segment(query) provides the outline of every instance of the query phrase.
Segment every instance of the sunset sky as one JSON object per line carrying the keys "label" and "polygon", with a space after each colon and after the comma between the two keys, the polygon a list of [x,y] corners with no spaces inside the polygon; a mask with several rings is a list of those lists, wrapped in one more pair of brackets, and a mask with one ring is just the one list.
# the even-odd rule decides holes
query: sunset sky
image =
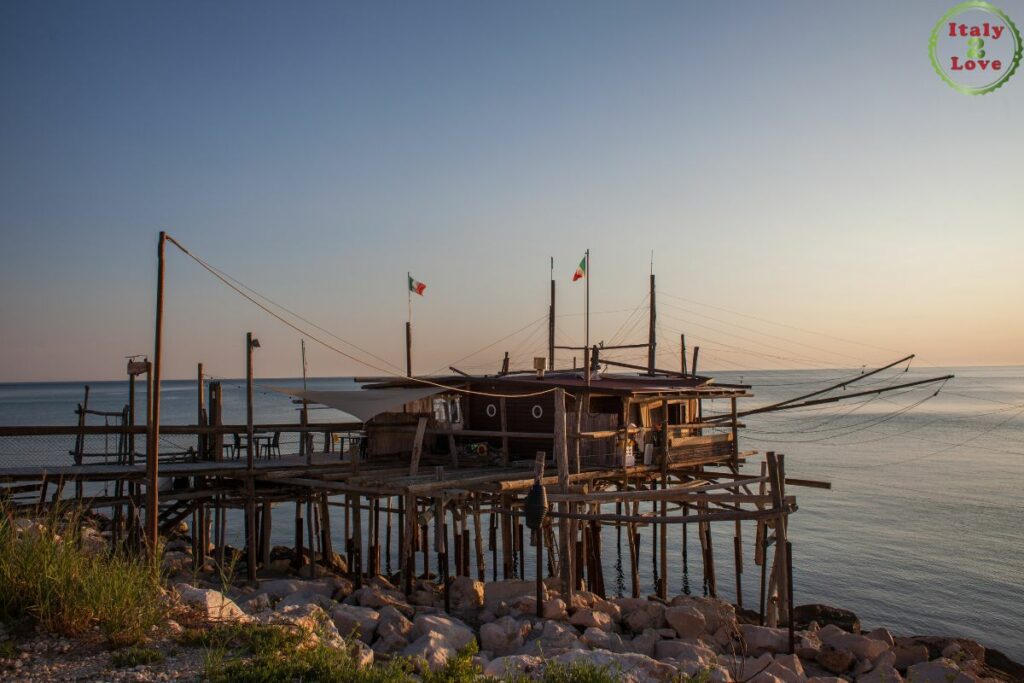
{"label": "sunset sky", "polygon": [[[466,370],[496,370],[506,349],[520,368],[545,351],[550,256],[558,283],[559,343],[581,344],[584,284],[569,282],[585,248],[591,251],[592,340],[646,342],[646,320],[631,314],[646,296],[652,249],[659,288],[659,363],[676,367],[680,332],[701,347],[705,369],[860,366],[918,352],[920,365],[1024,364],[1022,196],[1024,72],[990,95],[966,97],[939,80],[928,60],[928,33],[952,2],[850,3],[515,2],[397,3],[7,2],[0,12],[0,381],[121,379],[126,355],[152,352],[157,232],[163,229],[216,267],[330,332],[403,367],[408,271],[428,287],[413,303],[416,371],[429,372],[459,360]],[[199,360],[216,376],[241,376],[245,331],[261,338],[256,368],[261,376],[299,375],[299,334],[255,308],[173,248],[167,252],[166,377],[191,377]],[[313,375],[380,374],[309,340]],[[1001,6],[1021,26],[1024,2],[1006,0]],[[344,346],[353,355],[384,367],[366,353]]]}

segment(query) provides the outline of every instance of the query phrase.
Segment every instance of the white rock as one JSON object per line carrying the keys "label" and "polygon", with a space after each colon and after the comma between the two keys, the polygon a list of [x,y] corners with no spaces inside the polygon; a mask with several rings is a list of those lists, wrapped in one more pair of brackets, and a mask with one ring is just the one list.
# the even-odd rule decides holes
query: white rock
{"label": "white rock", "polygon": [[559,598],[553,598],[545,601],[543,605],[543,618],[547,619],[564,620],[568,618],[567,608],[565,602]]}
{"label": "white rock", "polygon": [[740,624],[740,630],[749,653],[758,655],[766,652],[775,653],[780,653],[788,650],[788,631],[784,629],[766,627],[749,624]]}
{"label": "white rock", "polygon": [[597,628],[606,631],[612,631],[612,618],[606,613],[585,608],[586,609],[579,609],[569,618],[569,623],[573,625],[584,629],[591,628]]}
{"label": "white rock", "polygon": [[374,609],[346,604],[340,604],[332,610],[331,615],[340,634],[346,638],[354,636],[366,644],[370,644],[376,631],[380,617],[379,613]]}
{"label": "white rock", "polygon": [[412,631],[412,622],[405,617],[399,610],[392,606],[387,606],[380,609],[378,613],[379,617],[376,630],[378,637],[385,637],[406,639]]}
{"label": "white rock", "polygon": [[413,621],[413,627],[410,633],[412,639],[416,640],[433,631],[443,637],[447,644],[459,652],[475,640],[475,635],[472,629],[456,618],[437,614],[418,614]]}
{"label": "white rock", "polygon": [[655,629],[649,629],[644,630],[641,634],[635,636],[632,640],[625,644],[627,650],[639,654],[649,657],[654,657],[656,644],[662,640],[662,639]]}
{"label": "white rock", "polygon": [[483,672],[485,676],[497,678],[513,678],[520,674],[530,674],[536,672],[542,667],[544,661],[540,656],[526,655],[510,655],[495,658],[485,666]]}
{"label": "white rock", "polygon": [[183,603],[198,609],[210,621],[249,621],[250,617],[233,601],[222,593],[215,590],[197,588],[187,584],[179,583],[174,586]]}
{"label": "white rock", "polygon": [[889,667],[876,667],[869,672],[856,677],[856,683],[903,683],[903,678],[895,668]]}
{"label": "white rock", "polygon": [[624,652],[625,648],[622,638],[618,634],[609,632],[596,627],[588,627],[580,638],[580,642],[592,649],[600,649],[607,650],[611,652]]}
{"label": "white rock", "polygon": [[484,607],[496,613],[501,603],[509,604],[520,598],[536,596],[536,583],[532,581],[512,580],[503,580],[505,581],[489,582],[484,585]]}
{"label": "white rock", "polygon": [[642,633],[646,628],[660,629],[664,624],[665,605],[657,602],[628,598],[622,598],[614,601],[622,610],[622,624],[635,633]]}
{"label": "white rock", "polygon": [[507,616],[490,623],[484,624],[479,628],[481,650],[489,651],[500,657],[512,654],[524,645],[524,629],[522,624],[512,617]]}
{"label": "white rock", "polygon": [[420,664],[434,671],[441,669],[446,665],[449,659],[457,656],[457,651],[441,634],[434,632],[428,632],[419,637],[413,642],[401,651],[402,656],[408,657]]}
{"label": "white rock", "polygon": [[465,576],[454,577],[449,587],[450,601],[452,609],[458,611],[463,611],[480,609],[484,602],[484,583]]}
{"label": "white rock", "polygon": [[940,658],[932,661],[913,665],[907,671],[907,680],[917,683],[973,683],[976,678],[962,672],[953,661],[945,658]]}
{"label": "white rock", "polygon": [[555,657],[549,661],[565,666],[583,662],[599,667],[604,667],[620,681],[624,683],[653,683],[668,680],[676,674],[675,668],[646,656],[634,653],[614,653],[603,650],[572,650]]}
{"label": "white rock", "polygon": [[[839,650],[843,650],[851,653],[859,659],[873,660],[888,650],[890,646],[884,641],[856,634],[843,633],[832,635],[823,635],[821,641]],[[826,633],[824,628],[822,634]]]}
{"label": "white rock", "polygon": [[703,612],[691,605],[680,605],[666,608],[664,612],[665,621],[672,627],[680,638],[696,638],[706,631],[707,622]]}
{"label": "white rock", "polygon": [[280,611],[292,606],[296,606],[308,604],[315,604],[325,610],[332,610],[336,603],[330,597],[318,592],[306,591],[301,591],[290,594],[279,602],[274,609]]}
{"label": "white rock", "polygon": [[707,667],[716,663],[716,653],[711,649],[691,643],[675,640],[663,640],[655,643],[654,655],[657,660],[673,659],[682,662],[697,662],[701,668]]}

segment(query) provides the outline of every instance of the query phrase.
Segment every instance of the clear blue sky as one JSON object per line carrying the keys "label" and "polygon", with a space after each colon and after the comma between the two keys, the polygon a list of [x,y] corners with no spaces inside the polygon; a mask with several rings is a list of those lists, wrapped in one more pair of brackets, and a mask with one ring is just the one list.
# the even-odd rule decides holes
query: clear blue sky
{"label": "clear blue sky", "polygon": [[[644,298],[651,249],[666,304],[663,355],[670,362],[677,332],[709,337],[708,367],[772,367],[768,354],[823,363],[890,358],[892,353],[808,335],[746,319],[748,333],[695,314],[727,315],[669,294],[896,351],[917,351],[932,364],[1004,364],[1024,362],[1021,194],[1023,72],[994,94],[969,98],[950,89],[933,72],[927,56],[927,36],[948,5],[940,2],[819,3],[543,2],[379,3],[7,2],[0,12],[0,381],[121,377],[124,355],[151,350],[157,230],[165,229],[208,261],[345,338],[402,366],[406,270],[429,286],[415,303],[417,370],[441,367],[546,314],[548,257],[554,255],[562,312],[582,311],[582,285],[568,280],[585,247],[593,253],[592,292],[594,311],[630,310]],[[264,376],[298,374],[298,336],[246,304],[176,252],[168,263],[167,374],[189,377],[200,359],[217,375],[242,374],[242,335],[252,328],[263,342],[257,367]],[[318,376],[372,372],[327,350],[311,349],[311,371]],[[524,362],[545,344],[517,337],[470,361],[496,367],[501,351],[515,343]],[[610,339],[629,313],[595,315],[593,339]],[[582,341],[582,320],[571,314],[560,320],[560,341]],[[747,355],[728,355],[729,332],[740,334]],[[1024,2],[1001,5],[1021,25]],[[755,356],[762,341],[788,350]]]}

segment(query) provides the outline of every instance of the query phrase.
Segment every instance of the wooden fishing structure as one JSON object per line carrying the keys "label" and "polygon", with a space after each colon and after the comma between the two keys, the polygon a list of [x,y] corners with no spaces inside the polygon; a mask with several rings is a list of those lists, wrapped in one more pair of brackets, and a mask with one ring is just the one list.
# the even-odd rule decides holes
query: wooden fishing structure
{"label": "wooden fishing structure", "polygon": [[[361,378],[361,389],[341,391],[277,388],[293,398],[300,418],[294,423],[256,424],[253,417],[253,352],[260,342],[246,334],[246,424],[225,424],[223,383],[206,380],[201,363],[197,368],[196,423],[187,425],[160,424],[162,283],[159,288],[154,362],[132,358],[128,362],[129,402],[117,416],[102,414],[107,424],[89,425],[88,390],[75,425],[64,427],[0,427],[0,442],[38,438],[65,439],[75,444],[66,463],[0,467],[0,492],[11,504],[38,510],[65,500],[64,485],[73,481],[78,504],[109,510],[111,540],[139,550],[158,548],[157,539],[188,521],[196,569],[240,561],[253,583],[276,567],[272,516],[295,506],[290,558],[295,572],[347,572],[358,585],[370,576],[386,574],[409,593],[423,580],[439,583],[447,600],[452,577],[463,576],[482,581],[536,576],[539,583],[556,584],[567,603],[576,589],[607,595],[608,533],[628,551],[628,594],[639,597],[642,589],[641,546],[650,547],[655,598],[668,599],[671,578],[687,570],[688,534],[695,529],[706,595],[719,596],[717,560],[732,554],[732,600],[740,607],[751,606],[766,624],[786,623],[792,604],[792,555],[787,519],[798,509],[792,486],[828,487],[828,483],[787,478],[784,455],[768,451],[753,473],[743,467],[759,453],[740,448],[741,418],[757,412],[843,399],[816,392],[761,409],[741,410],[739,402],[752,396],[748,385],[719,383],[698,371],[698,347],[688,363],[684,342],[678,371],[655,367],[655,276],[651,273],[648,343],[616,346],[559,347],[554,342],[555,284],[552,277],[548,350],[528,371],[512,371],[506,358],[495,375],[471,375],[452,367],[452,375],[413,376],[411,347],[407,346],[408,376]],[[541,527],[527,529],[529,492],[536,482],[544,488],[551,506]],[[338,409],[359,419],[310,424],[308,409],[313,403]],[[115,437],[116,454],[91,463],[89,439]],[[227,517],[233,511],[242,517],[244,549],[229,548]],[[617,349],[648,348],[646,367],[616,360]],[[746,547],[751,545],[757,598],[745,600]],[[557,369],[556,351],[584,352],[584,367]],[[146,420],[136,420],[135,381],[146,377]],[[188,449],[161,449],[162,438],[189,439]],[[161,284],[166,236],[161,232],[159,251]],[[89,483],[105,483],[104,494],[83,491]],[[870,389],[876,394],[919,383],[915,382]],[[843,382],[843,388],[882,369]]]}

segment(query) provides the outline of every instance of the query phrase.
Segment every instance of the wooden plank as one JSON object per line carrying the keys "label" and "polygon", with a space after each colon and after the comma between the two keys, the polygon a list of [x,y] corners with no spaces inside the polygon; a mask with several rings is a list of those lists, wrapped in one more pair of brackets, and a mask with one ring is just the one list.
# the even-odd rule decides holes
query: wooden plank
{"label": "wooden plank", "polygon": [[420,417],[417,424],[412,450],[409,472],[411,476],[417,475],[419,462],[422,451],[422,446],[427,423],[427,417]]}

